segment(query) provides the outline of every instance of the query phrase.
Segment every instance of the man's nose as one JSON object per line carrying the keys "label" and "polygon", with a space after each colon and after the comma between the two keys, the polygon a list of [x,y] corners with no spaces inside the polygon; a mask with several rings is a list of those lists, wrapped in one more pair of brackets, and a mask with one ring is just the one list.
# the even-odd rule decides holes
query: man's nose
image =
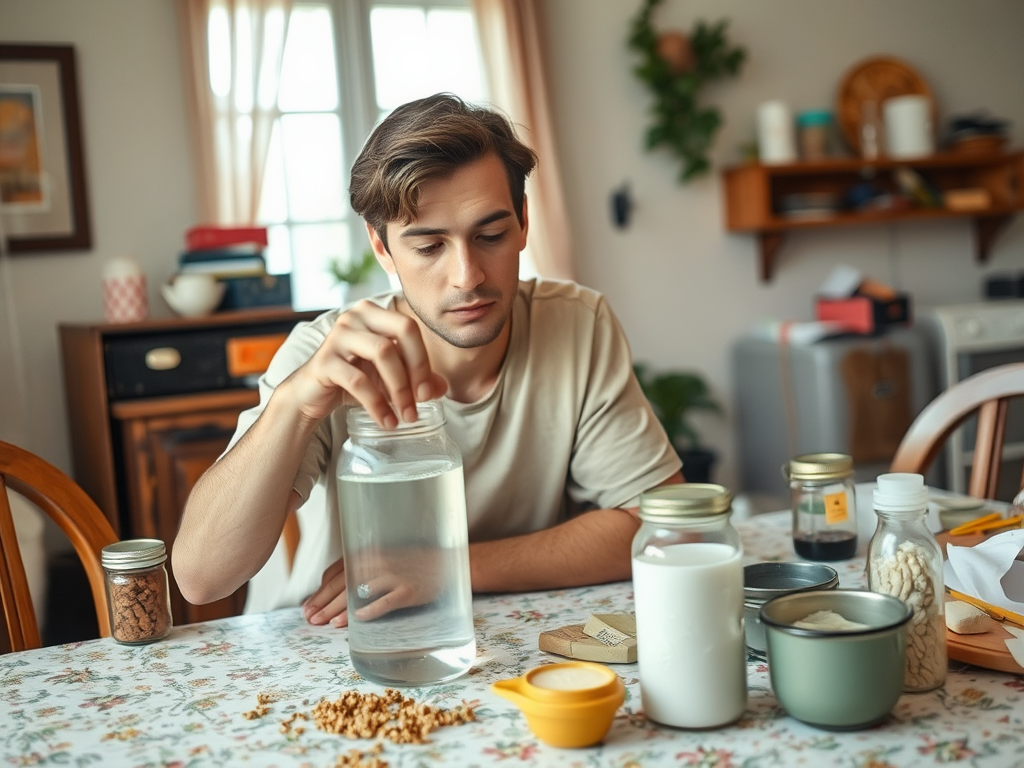
{"label": "man's nose", "polygon": [[484,282],[485,274],[480,264],[480,255],[476,253],[469,243],[458,243],[455,248],[455,261],[452,278],[453,286],[462,290],[471,290]]}

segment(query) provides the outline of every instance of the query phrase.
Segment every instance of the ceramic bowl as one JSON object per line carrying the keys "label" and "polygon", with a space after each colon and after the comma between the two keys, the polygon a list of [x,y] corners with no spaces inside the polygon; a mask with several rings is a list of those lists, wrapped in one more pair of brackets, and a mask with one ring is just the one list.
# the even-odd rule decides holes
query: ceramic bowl
{"label": "ceramic bowl", "polygon": [[496,682],[491,687],[495,693],[513,702],[523,713],[530,729],[538,739],[549,745],[564,748],[588,747],[600,742],[608,732],[615,714],[625,699],[625,687],[617,675],[605,665],[591,662],[572,661],[564,663],[543,665],[530,670],[520,677]]}
{"label": "ceramic bowl", "polygon": [[176,274],[171,283],[161,286],[162,295],[167,303],[177,314],[188,317],[204,316],[214,311],[222,300],[226,285],[209,274],[195,273]]}
{"label": "ceramic bowl", "polygon": [[[800,592],[774,598],[760,607],[760,617],[765,629],[770,680],[777,699],[789,715],[807,724],[830,730],[855,730],[870,727],[886,717],[902,694],[906,651],[905,628],[912,615],[911,609],[897,597],[866,591],[831,590]],[[853,630],[804,629],[793,625],[818,611],[832,611],[851,621],[866,625],[867,629]]]}
{"label": "ceramic bowl", "polygon": [[761,623],[759,612],[762,604],[778,596],[803,591],[836,589],[839,581],[838,572],[826,565],[803,562],[764,562],[744,566],[744,605],[745,635],[748,651],[764,659],[766,651],[765,631]]}

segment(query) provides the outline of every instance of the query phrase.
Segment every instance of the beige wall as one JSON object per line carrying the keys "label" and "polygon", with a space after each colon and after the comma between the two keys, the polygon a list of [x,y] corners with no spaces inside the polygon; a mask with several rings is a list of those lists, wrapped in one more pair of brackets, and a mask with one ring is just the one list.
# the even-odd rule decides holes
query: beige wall
{"label": "beige wall", "polygon": [[68,471],[71,465],[56,325],[65,321],[102,321],[101,273],[106,258],[135,254],[148,274],[151,316],[170,315],[156,287],[173,272],[184,230],[195,221],[193,179],[183,108],[182,83],[173,3],[169,0],[89,0],[0,0],[0,38],[3,42],[72,44],[76,51],[85,160],[93,235],[92,250],[6,257],[0,268],[0,439],[14,440]]}
{"label": "beige wall", "polygon": [[[976,299],[986,273],[1024,270],[1024,223],[1017,221],[999,240],[990,265],[976,268],[965,222],[920,223],[803,233],[786,243],[774,283],[758,283],[753,240],[725,233],[717,175],[680,187],[672,160],[640,150],[649,96],[630,71],[633,61],[623,42],[639,0],[547,0],[545,7],[557,127],[582,280],[607,293],[630,336],[636,357],[659,367],[688,367],[705,371],[718,395],[728,403],[732,392],[727,357],[731,343],[760,317],[810,319],[812,292],[833,266],[844,261],[912,293],[918,305]],[[169,315],[155,288],[172,271],[184,229],[196,221],[172,0],[0,0],[0,37],[3,41],[71,43],[76,47],[94,240],[92,251],[9,258],[0,270],[0,438],[18,441],[67,470],[70,466],[56,330],[58,322],[101,320],[100,273],[107,257],[136,253],[148,273],[152,315]],[[762,100],[782,97],[795,110],[830,105],[845,67],[868,55],[887,52],[913,63],[933,87],[942,116],[982,107],[1013,121],[1016,144],[1024,137],[1024,104],[1019,83],[1024,70],[1024,4],[1016,0],[835,0],[667,0],[656,16],[658,27],[689,29],[695,19],[731,18],[730,40],[748,48],[749,60],[740,77],[708,89],[706,96],[723,109],[726,123],[716,142],[715,163],[732,162],[738,145],[753,138],[753,112]],[[608,194],[628,179],[639,205],[631,228],[619,232],[610,225]],[[705,419],[707,441],[723,453],[722,483],[736,482],[731,421]]]}
{"label": "beige wall", "polygon": [[[607,293],[631,340],[635,358],[660,366],[704,370],[718,396],[731,400],[730,344],[761,318],[812,320],[812,293],[836,264],[847,263],[911,293],[916,306],[979,300],[985,275],[999,271],[1024,272],[1024,218],[1016,221],[997,242],[989,265],[976,267],[968,223],[957,221],[907,223],[799,233],[786,241],[772,284],[758,282],[754,240],[724,231],[721,184],[716,173],[682,187],[674,181],[678,167],[669,155],[644,153],[642,143],[651,97],[631,71],[635,59],[624,43],[640,0],[546,0],[545,7],[557,125],[581,279]],[[795,111],[832,106],[844,70],[869,55],[888,54],[906,59],[922,74],[935,94],[941,118],[981,108],[1013,122],[1015,147],[1024,140],[1024,44],[1024,4],[1013,0],[858,0],[854,2],[802,0],[665,0],[654,15],[656,28],[690,30],[695,20],[730,19],[728,39],[747,48],[749,58],[739,77],[710,86],[703,97],[722,108],[725,123],[717,138],[713,157],[716,167],[737,161],[739,145],[753,140],[756,105],[778,97]],[[707,441],[724,454],[719,482],[736,483],[735,440],[730,420],[701,419]],[[638,204],[632,226],[623,232],[611,226],[609,192],[628,179]]]}

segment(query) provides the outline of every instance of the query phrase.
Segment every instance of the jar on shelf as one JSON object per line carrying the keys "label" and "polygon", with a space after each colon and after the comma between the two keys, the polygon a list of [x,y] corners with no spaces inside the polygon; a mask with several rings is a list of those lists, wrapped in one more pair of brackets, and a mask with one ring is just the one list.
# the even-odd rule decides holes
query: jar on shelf
{"label": "jar on shelf", "polygon": [[833,154],[833,123],[832,114],[826,110],[811,110],[798,113],[797,124],[798,143],[801,159],[807,161],[817,161],[826,159]]}
{"label": "jar on shelf", "polygon": [[879,523],[869,545],[867,563],[868,586],[871,591],[900,597],[914,612],[907,630],[907,646],[904,690],[908,692],[928,691],[941,686],[945,679],[947,667],[946,630],[944,616],[944,585],[942,552],[935,538],[926,525],[928,494],[922,474],[891,473],[878,476],[872,503]]}
{"label": "jar on shelf", "polygon": [[380,428],[363,407],[351,408],[346,415],[348,439],[344,442],[337,471],[349,618],[348,645],[353,668],[367,679],[386,685],[432,685],[467,673],[476,655],[468,549],[468,529],[462,459],[458,447],[444,429],[446,421],[440,401],[417,404],[418,420],[389,429]]}
{"label": "jar on shelf", "polygon": [[104,547],[101,552],[101,563],[105,573],[106,592],[112,637],[119,643],[133,645],[149,643],[167,637],[172,626],[170,599],[166,566],[167,553],[164,542],[156,539],[135,539],[118,542]]}
{"label": "jar on shelf", "polygon": [[645,716],[665,725],[687,728],[711,728],[733,722],[743,715],[747,700],[746,654],[743,617],[743,587],[742,548],[738,533],[730,522],[732,495],[722,485],[692,483],[658,487],[640,496],[640,526],[632,545],[632,568],[637,634],[640,688]]}
{"label": "jar on shelf", "polygon": [[829,562],[849,559],[855,555],[857,544],[857,527],[853,461],[849,455],[835,453],[817,453],[799,455],[782,467],[783,474],[791,486],[792,534],[795,553],[806,560]]}

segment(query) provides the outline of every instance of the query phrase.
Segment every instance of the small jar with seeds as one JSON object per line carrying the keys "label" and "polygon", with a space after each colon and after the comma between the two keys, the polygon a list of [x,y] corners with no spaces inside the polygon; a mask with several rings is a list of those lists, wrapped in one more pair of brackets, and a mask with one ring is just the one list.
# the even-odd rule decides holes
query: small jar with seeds
{"label": "small jar with seeds", "polygon": [[167,637],[172,625],[168,579],[165,563],[167,558],[165,543],[155,539],[135,539],[115,543],[104,547],[101,554],[101,560],[106,576],[106,589],[112,637],[118,642],[133,645],[149,643]]}

